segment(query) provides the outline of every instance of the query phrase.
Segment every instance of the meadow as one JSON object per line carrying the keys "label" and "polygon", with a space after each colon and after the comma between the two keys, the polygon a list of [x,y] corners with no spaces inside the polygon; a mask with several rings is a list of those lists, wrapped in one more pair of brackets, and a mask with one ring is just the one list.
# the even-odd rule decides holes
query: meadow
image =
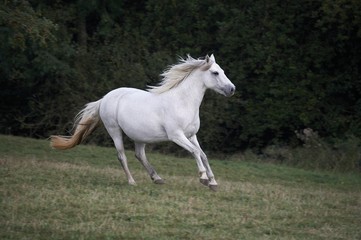
{"label": "meadow", "polygon": [[213,192],[199,183],[195,161],[190,156],[183,158],[155,153],[148,153],[150,161],[167,183],[163,185],[154,185],[131,151],[127,152],[130,168],[138,186],[129,186],[116,158],[115,149],[88,145],[81,145],[69,151],[57,151],[50,148],[48,141],[10,136],[0,135],[0,239],[361,239],[361,175],[357,173],[343,173],[311,171],[271,164],[256,163],[231,156],[227,159],[209,159],[219,185],[218,192]]}

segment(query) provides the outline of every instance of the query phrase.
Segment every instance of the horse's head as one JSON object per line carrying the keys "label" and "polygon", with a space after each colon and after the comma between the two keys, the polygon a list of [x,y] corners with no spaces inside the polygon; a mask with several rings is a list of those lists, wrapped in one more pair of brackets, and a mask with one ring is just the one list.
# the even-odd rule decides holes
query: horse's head
{"label": "horse's head", "polygon": [[215,91],[223,95],[228,97],[233,95],[235,91],[235,87],[234,85],[228,78],[225,74],[222,68],[216,63],[214,55],[213,54],[209,57],[207,54],[205,61],[210,64],[211,64],[209,68],[205,71],[204,72],[205,76],[203,80],[206,87]]}

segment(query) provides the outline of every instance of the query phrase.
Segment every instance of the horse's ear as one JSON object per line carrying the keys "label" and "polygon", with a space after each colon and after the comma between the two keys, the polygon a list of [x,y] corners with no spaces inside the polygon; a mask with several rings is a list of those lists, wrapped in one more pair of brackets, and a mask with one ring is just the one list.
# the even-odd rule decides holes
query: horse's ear
{"label": "horse's ear", "polygon": [[208,62],[209,64],[210,58],[208,55],[208,53],[205,58],[207,64]]}
{"label": "horse's ear", "polygon": [[214,55],[213,54],[210,56],[210,60],[213,60],[211,61],[216,62]]}

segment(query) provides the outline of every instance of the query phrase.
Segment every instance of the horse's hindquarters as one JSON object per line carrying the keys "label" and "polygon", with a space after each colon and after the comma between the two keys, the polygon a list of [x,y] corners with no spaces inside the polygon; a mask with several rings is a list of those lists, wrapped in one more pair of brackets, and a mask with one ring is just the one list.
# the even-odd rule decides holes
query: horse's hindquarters
{"label": "horse's hindquarters", "polygon": [[126,88],[121,88],[111,92],[104,97],[102,103],[100,114],[105,127],[109,126],[121,128],[126,135],[134,141],[146,143],[164,141],[168,139],[164,128],[163,119],[161,115],[161,101],[156,97],[158,96],[148,92],[136,89]]}

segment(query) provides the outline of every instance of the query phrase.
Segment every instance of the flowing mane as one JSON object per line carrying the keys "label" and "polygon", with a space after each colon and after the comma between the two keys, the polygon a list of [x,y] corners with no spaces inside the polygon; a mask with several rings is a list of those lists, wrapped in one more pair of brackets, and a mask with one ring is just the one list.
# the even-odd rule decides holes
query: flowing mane
{"label": "flowing mane", "polygon": [[192,71],[199,68],[203,70],[208,70],[213,63],[212,61],[204,59],[195,59],[188,55],[186,59],[180,58],[179,63],[169,67],[160,75],[162,78],[161,82],[156,86],[149,86],[148,91],[154,93],[159,94],[167,91],[175,87],[180,83],[186,78],[187,78]]}

